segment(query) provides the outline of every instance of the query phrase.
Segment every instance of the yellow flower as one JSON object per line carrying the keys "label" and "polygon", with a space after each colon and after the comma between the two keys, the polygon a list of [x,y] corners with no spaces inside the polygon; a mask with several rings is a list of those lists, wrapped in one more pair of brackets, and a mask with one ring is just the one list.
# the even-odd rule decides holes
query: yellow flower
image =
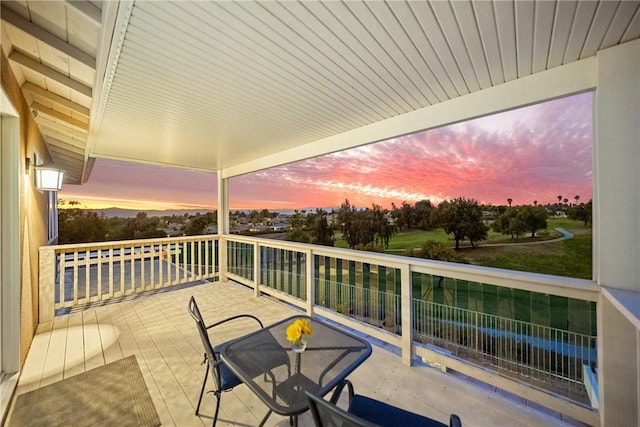
{"label": "yellow flower", "polygon": [[310,325],[310,322],[306,319],[301,319],[299,320],[301,325],[302,334],[309,335],[313,334],[312,333],[312,329]]}
{"label": "yellow flower", "polygon": [[286,330],[287,340],[294,342],[301,338],[302,334],[311,335],[312,333],[312,329],[310,323],[307,319],[296,319],[292,324],[288,326]]}
{"label": "yellow flower", "polygon": [[288,326],[286,331],[287,339],[288,340],[292,342],[296,341],[297,340],[301,337],[302,331],[299,325],[294,322],[294,323]]}

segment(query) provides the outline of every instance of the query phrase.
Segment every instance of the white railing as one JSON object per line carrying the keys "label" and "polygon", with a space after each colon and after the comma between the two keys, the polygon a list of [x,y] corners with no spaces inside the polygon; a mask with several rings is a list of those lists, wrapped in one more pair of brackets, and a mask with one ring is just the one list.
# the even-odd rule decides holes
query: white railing
{"label": "white railing", "polygon": [[189,237],[107,242],[73,245],[44,246],[40,248],[40,320],[44,321],[51,318],[55,310],[63,309],[143,292],[217,277],[217,236],[193,236]]}
{"label": "white railing", "polygon": [[[256,295],[264,293],[298,306],[311,314],[316,313],[400,348],[404,363],[411,364],[415,355],[442,369],[452,369],[515,394],[581,421],[595,425],[599,422],[598,412],[571,399],[583,385],[580,380],[582,362],[596,365],[596,336],[559,330],[555,328],[419,300],[414,298],[414,278],[428,277],[437,280],[469,282],[503,288],[511,292],[524,291],[547,297],[555,296],[595,305],[600,289],[593,281],[490,268],[273,240],[238,236],[224,236],[229,253],[227,274],[229,278],[254,288]],[[451,344],[449,348],[434,334],[430,337],[425,325],[434,323],[434,319],[425,313],[437,311],[439,306],[443,314],[439,320],[451,334],[451,343],[462,340],[460,320],[471,315],[466,321],[475,332],[474,337],[485,341],[470,343],[469,347]],[[580,357],[565,357],[569,348]],[[498,353],[485,350],[492,346],[498,349]],[[349,290],[349,282],[359,285]],[[526,346],[528,354],[521,353]],[[406,329],[401,325],[414,325]]]}
{"label": "white railing", "polygon": [[[174,238],[42,247],[40,253],[40,322],[51,320],[55,310],[200,280],[228,278],[253,288],[256,296],[267,294],[297,306],[311,314],[318,314],[400,348],[403,363],[412,364],[416,356],[443,369],[452,369],[515,394],[586,423],[599,424],[598,412],[538,386],[534,380],[526,385],[519,371],[517,379],[504,374],[504,365],[513,363],[503,354],[494,360],[495,370],[477,360],[438,342],[436,334],[430,337],[426,325],[435,323],[431,315],[423,314],[436,309],[438,302],[426,303],[413,295],[419,281],[469,282],[506,289],[510,292],[523,291],[549,296],[558,296],[595,305],[601,290],[592,281],[425,260],[415,258],[232,235],[215,235]],[[457,310],[455,304],[445,306],[451,317],[438,319],[455,335],[462,328],[454,322],[471,323],[465,314],[478,317],[472,327],[477,338],[488,323],[494,322],[489,328],[519,339],[538,334],[544,336],[546,332],[534,332],[530,323],[509,321],[498,327],[491,316],[482,316],[465,308]],[[592,348],[596,337],[580,338],[582,346]],[[549,341],[563,341],[554,335]],[[587,363],[595,364],[590,353]],[[496,345],[505,339],[494,339]]]}

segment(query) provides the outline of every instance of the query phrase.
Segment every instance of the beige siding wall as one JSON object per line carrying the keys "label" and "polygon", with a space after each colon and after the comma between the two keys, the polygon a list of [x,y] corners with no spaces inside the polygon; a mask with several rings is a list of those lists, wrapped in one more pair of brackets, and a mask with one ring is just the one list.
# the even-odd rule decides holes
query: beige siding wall
{"label": "beige siding wall", "polygon": [[[23,365],[38,323],[38,252],[40,245],[47,245],[47,222],[46,201],[47,195],[34,189],[32,172],[27,176],[24,161],[21,161],[20,170],[22,186],[19,190],[20,196],[20,227],[15,232],[20,234],[20,240],[21,249],[19,254],[1,254],[5,256],[19,256],[21,277],[20,289],[21,301],[21,331],[20,358]],[[33,160],[34,152],[41,156],[44,161],[51,159],[29,108],[22,94],[19,83],[12,72],[7,59],[2,52],[0,66],[2,87],[20,116],[20,160],[28,157]]]}

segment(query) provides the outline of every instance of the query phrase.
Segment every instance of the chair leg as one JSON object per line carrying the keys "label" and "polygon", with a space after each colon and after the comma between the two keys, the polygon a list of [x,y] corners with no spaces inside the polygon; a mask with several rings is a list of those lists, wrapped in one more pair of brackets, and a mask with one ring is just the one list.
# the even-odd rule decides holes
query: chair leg
{"label": "chair leg", "polygon": [[209,363],[207,363],[206,370],[199,398],[195,414],[200,416],[199,412],[206,385],[207,380],[210,367],[209,368]]}
{"label": "chair leg", "polygon": [[214,392],[216,399],[216,407],[212,425],[212,427],[215,427],[217,420],[218,415],[220,406],[221,394],[220,392],[216,392],[215,394]]}
{"label": "chair leg", "polygon": [[263,418],[259,425],[259,427],[263,427],[267,420],[270,416],[272,412],[273,411],[269,409],[268,411]]}

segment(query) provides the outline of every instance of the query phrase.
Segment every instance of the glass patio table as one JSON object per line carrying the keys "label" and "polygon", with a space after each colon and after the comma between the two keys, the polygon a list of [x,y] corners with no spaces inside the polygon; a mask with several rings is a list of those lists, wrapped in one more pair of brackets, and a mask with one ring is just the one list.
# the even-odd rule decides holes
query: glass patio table
{"label": "glass patio table", "polygon": [[[272,412],[289,417],[297,424],[297,416],[308,409],[308,402],[305,393],[305,389],[319,396],[325,396],[339,384],[372,353],[371,345],[364,339],[317,319],[306,316],[293,316],[225,344],[219,349],[221,358],[227,365],[269,408],[259,426],[264,424]],[[295,319],[308,319],[312,328],[312,334],[304,336],[307,343],[304,352],[293,352],[291,343],[286,339],[286,329]]]}

